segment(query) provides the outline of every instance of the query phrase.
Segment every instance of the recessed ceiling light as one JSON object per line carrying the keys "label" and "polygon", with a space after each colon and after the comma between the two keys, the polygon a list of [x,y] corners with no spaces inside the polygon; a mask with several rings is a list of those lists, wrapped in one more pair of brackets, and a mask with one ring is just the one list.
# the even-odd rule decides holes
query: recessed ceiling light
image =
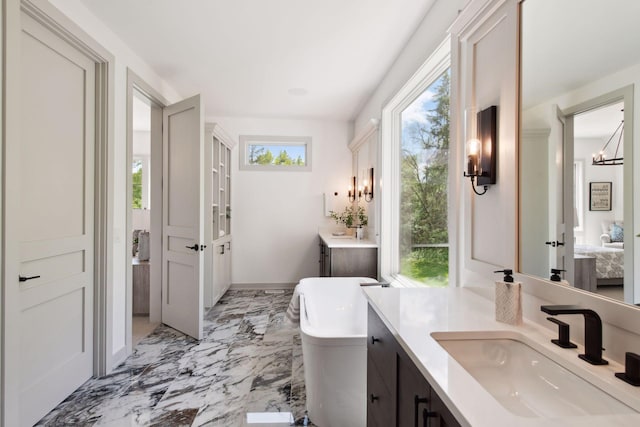
{"label": "recessed ceiling light", "polygon": [[302,88],[292,88],[288,90],[288,92],[290,95],[299,96],[304,96],[308,94],[308,92],[306,89]]}

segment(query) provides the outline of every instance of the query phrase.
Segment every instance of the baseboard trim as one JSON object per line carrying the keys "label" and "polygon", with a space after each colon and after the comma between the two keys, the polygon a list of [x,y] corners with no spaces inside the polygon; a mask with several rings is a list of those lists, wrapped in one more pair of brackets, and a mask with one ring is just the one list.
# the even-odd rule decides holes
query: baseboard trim
{"label": "baseboard trim", "polygon": [[279,290],[283,289],[286,290],[293,289],[298,283],[233,283],[229,289],[232,290]]}
{"label": "baseboard trim", "polygon": [[125,346],[119,350],[112,355],[112,360],[113,364],[110,368],[110,372],[112,372],[121,364],[126,360],[128,356],[127,351],[127,347]]}

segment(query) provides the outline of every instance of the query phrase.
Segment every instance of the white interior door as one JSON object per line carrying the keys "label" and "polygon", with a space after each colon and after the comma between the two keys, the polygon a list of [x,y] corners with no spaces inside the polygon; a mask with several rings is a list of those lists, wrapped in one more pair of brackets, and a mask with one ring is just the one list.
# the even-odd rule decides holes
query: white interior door
{"label": "white interior door", "polygon": [[92,376],[93,369],[94,197],[94,179],[95,63],[23,13],[21,40],[21,131],[19,169],[15,176],[8,176],[6,180],[20,186],[19,204],[7,209],[19,209],[19,281],[19,320],[12,328],[19,328],[20,338],[19,358],[20,398],[20,425],[32,425]]}
{"label": "white interior door", "polygon": [[[573,235],[572,231],[573,209],[567,209],[567,205],[573,206],[573,151],[567,152],[567,146],[566,142],[568,138],[572,139],[572,119],[568,124],[568,118],[557,105],[552,105],[551,112],[549,143],[549,164],[554,166],[549,168],[549,234],[546,243],[549,249],[549,262],[550,268],[565,269],[564,278],[573,284]],[[571,166],[567,168],[565,164],[569,161]],[[572,212],[570,219],[568,212]]]}
{"label": "white interior door", "polygon": [[201,339],[203,328],[203,287],[204,259],[203,255],[204,243],[204,193],[203,189],[204,177],[204,132],[203,110],[199,95],[164,108],[163,117],[163,238],[162,283],[162,322],[197,339]]}

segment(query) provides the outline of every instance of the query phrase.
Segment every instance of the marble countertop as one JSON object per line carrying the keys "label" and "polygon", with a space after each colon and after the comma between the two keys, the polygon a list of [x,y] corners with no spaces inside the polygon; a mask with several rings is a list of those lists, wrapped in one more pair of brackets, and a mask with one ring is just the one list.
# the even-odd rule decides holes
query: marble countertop
{"label": "marble countertop", "polygon": [[321,238],[329,248],[377,248],[378,246],[373,240],[365,239],[358,240],[353,236],[333,236],[331,231],[320,231],[319,235]]}
{"label": "marble countertop", "polygon": [[640,413],[640,388],[631,386],[614,377],[614,373],[624,371],[624,366],[612,361],[607,366],[591,366],[576,357],[584,351],[581,345],[576,349],[562,349],[550,343],[550,338],[557,338],[556,333],[537,324],[526,320],[522,326],[511,326],[494,320],[494,303],[469,289],[461,288],[371,288],[363,289],[369,302],[425,377],[461,424],[475,427],[490,426],[579,426],[583,427],[608,425],[625,426],[640,426],[640,414],[614,415],[599,415],[549,418],[518,416],[506,409],[487,391],[430,335],[434,332],[472,331],[510,331],[519,333],[534,341],[555,361],[577,373],[590,377],[595,382],[606,385],[608,392]]}

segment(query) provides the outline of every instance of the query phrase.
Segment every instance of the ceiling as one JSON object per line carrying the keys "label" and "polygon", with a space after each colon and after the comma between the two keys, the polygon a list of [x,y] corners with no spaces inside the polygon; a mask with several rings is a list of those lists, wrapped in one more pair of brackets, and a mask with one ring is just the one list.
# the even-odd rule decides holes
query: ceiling
{"label": "ceiling", "polygon": [[[610,138],[623,119],[624,102],[614,103],[606,106],[575,115],[574,118],[574,138],[599,138],[606,139]],[[616,133],[617,138],[620,134]]]}
{"label": "ceiling", "polygon": [[235,116],[353,120],[369,98],[405,44],[436,0],[212,0],[177,1],[173,0],[82,0],[83,4],[102,21],[179,93],[185,97],[198,93],[203,95],[206,116],[226,115]]}

